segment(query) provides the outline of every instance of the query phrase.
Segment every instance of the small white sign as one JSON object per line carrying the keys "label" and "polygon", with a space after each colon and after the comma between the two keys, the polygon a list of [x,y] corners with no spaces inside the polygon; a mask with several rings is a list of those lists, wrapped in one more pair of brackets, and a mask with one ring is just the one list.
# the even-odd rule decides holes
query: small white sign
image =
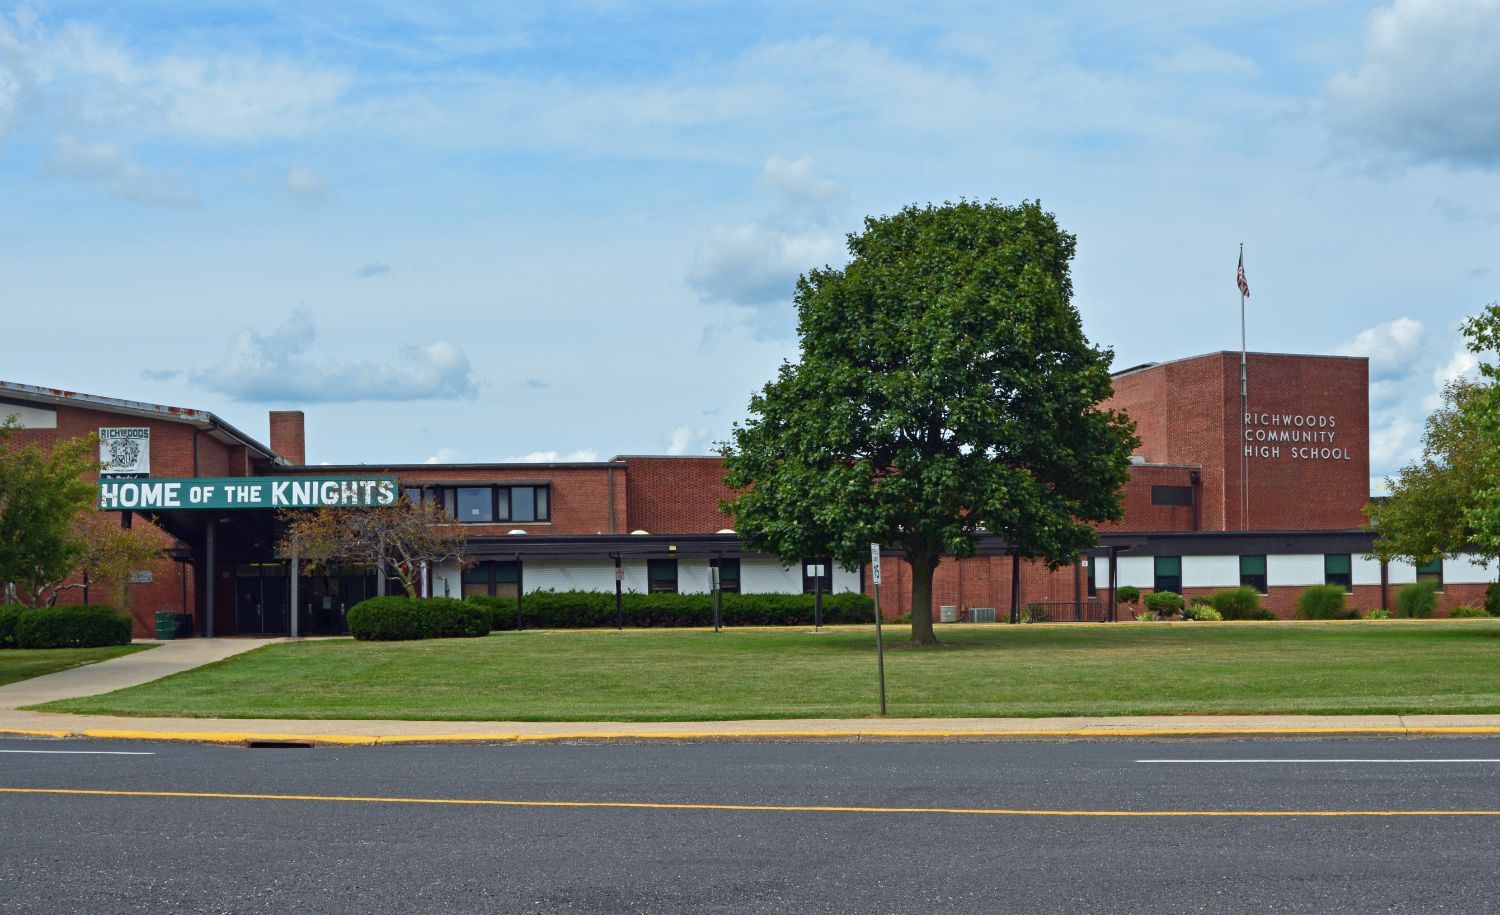
{"label": "small white sign", "polygon": [[101,427],[98,431],[99,437],[99,458],[101,466],[100,476],[131,477],[150,476],[150,427],[128,428]]}
{"label": "small white sign", "polygon": [[134,570],[129,573],[129,582],[133,584],[154,583],[154,573],[150,570]]}
{"label": "small white sign", "polygon": [[878,585],[881,583],[881,566],[880,547],[878,543],[871,543],[871,562],[872,578],[873,584]]}
{"label": "small white sign", "polygon": [[807,567],[807,576],[815,578],[822,578],[825,574],[825,566],[820,564],[809,564]]}

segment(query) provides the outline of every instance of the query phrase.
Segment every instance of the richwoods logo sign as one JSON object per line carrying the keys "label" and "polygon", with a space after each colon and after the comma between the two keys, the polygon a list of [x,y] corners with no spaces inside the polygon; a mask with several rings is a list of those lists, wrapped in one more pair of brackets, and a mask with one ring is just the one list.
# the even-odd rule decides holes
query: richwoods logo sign
{"label": "richwoods logo sign", "polygon": [[99,432],[99,458],[101,466],[100,473],[103,477],[129,478],[150,476],[150,428],[101,428]]}
{"label": "richwoods logo sign", "polygon": [[1338,441],[1337,419],[1334,415],[1289,413],[1252,412],[1245,414],[1245,455],[1259,458],[1280,458],[1284,452],[1293,459],[1312,460],[1352,460],[1349,448]]}

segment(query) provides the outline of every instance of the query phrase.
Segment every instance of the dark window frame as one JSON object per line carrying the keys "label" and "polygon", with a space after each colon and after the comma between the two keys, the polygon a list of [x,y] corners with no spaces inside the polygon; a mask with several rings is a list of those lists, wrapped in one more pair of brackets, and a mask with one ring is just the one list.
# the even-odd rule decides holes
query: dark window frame
{"label": "dark window frame", "polygon": [[1191,507],[1194,503],[1194,494],[1192,486],[1154,485],[1151,488],[1151,505],[1166,506]]}
{"label": "dark window frame", "polygon": [[[551,522],[550,483],[532,484],[487,484],[479,486],[442,486],[435,489],[440,505],[449,519],[461,524],[534,524]],[[482,489],[490,489],[490,506],[491,520],[467,520],[457,517],[457,494],[458,490]],[[532,495],[532,519],[516,519],[516,490],[530,490]],[[506,508],[501,511],[502,502]]]}
{"label": "dark window frame", "polygon": [[1437,583],[1437,593],[1442,593],[1445,585],[1444,578],[1444,562],[1441,556],[1427,563],[1415,565],[1416,582],[1420,583],[1429,581]]}
{"label": "dark window frame", "polygon": [[521,577],[521,565],[519,561],[511,560],[484,560],[460,571],[460,596],[471,596],[464,593],[468,585],[485,585],[485,596],[494,597],[514,597],[514,594],[497,594],[500,585],[514,585],[519,592]]}
{"label": "dark window frame", "polygon": [[[804,594],[813,594],[818,592],[817,582],[820,577],[823,583],[822,593],[827,594],[833,593],[833,564],[830,557],[809,557],[801,560],[802,585]],[[808,574],[808,567],[811,564],[824,566],[824,574],[820,576],[812,576]]]}
{"label": "dark window frame", "polygon": [[[1324,554],[1324,567],[1325,585],[1342,585],[1347,593],[1353,593],[1352,574],[1352,554]],[[1346,571],[1341,572],[1330,570],[1330,560],[1342,558]]]}
{"label": "dark window frame", "polygon": [[1096,597],[1098,593],[1097,570],[1097,557],[1089,556],[1085,558],[1085,568],[1086,592],[1088,597]]}
{"label": "dark window frame", "polygon": [[[1153,556],[1153,590],[1158,592],[1169,591],[1178,594],[1182,594],[1182,556]],[[1176,572],[1164,574],[1161,570],[1163,560],[1176,560]]]}
{"label": "dark window frame", "polygon": [[[1239,582],[1241,587],[1250,587],[1255,589],[1258,594],[1264,596],[1269,594],[1268,585],[1268,556],[1264,554],[1248,554],[1239,556]],[[1259,559],[1261,572],[1246,572],[1245,564],[1247,559]]]}
{"label": "dark window frame", "polygon": [[[709,567],[719,569],[719,590],[724,593],[740,593],[741,583],[741,560],[736,558],[711,557]],[[732,576],[724,574],[732,568],[733,572]]]}
{"label": "dark window frame", "polygon": [[[680,588],[680,571],[677,558],[656,558],[647,560],[647,593],[678,593]],[[668,567],[671,569],[670,588],[662,584],[668,580],[664,577],[659,577],[654,574],[656,570]]]}

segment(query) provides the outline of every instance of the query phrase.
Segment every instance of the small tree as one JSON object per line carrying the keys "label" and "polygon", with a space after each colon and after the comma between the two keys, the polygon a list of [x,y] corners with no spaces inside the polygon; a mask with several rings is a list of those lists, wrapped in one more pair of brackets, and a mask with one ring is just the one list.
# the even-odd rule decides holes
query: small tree
{"label": "small tree", "polygon": [[418,596],[422,564],[463,560],[464,535],[434,502],[401,499],[389,507],[329,508],[283,511],[279,517],[287,530],[281,542],[282,555],[290,555],[294,537],[299,555],[311,571],[333,562],[371,563],[380,574],[400,583],[407,596]]}
{"label": "small tree", "polygon": [[1129,420],[1098,405],[1111,394],[1110,352],[1087,341],[1071,299],[1070,263],[1076,243],[1039,204],[965,203],[907,208],[892,216],[866,219],[863,233],[848,238],[852,260],[844,269],[813,269],[796,284],[801,356],[751,399],[750,416],[723,448],[727,480],[737,495],[725,505],[745,541],[791,562],[829,553],[847,569],[859,567],[872,541],[900,549],[911,567],[912,642],[932,644],[932,580],[944,555],[969,556],[981,536],[999,536],[1023,557],[1040,559],[1052,567],[1076,561],[1081,550],[1097,542],[1092,524],[1121,517],[1120,489],[1128,477],[1129,456],[1136,443]]}
{"label": "small tree", "polygon": [[1464,429],[1480,442],[1476,485],[1470,502],[1463,507],[1463,515],[1472,532],[1471,544],[1474,550],[1488,558],[1500,557],[1500,362],[1495,361],[1500,352],[1500,304],[1491,303],[1479,314],[1467,320],[1463,328],[1469,350],[1482,357],[1478,366],[1482,381],[1478,390],[1465,401],[1461,416]]}
{"label": "small tree", "polygon": [[38,588],[37,602],[53,605],[66,591],[108,586],[112,588],[115,596],[114,605],[122,609],[126,606],[128,578],[131,571],[144,568],[154,570],[160,566],[162,559],[161,532],[151,527],[122,528],[114,515],[101,513],[89,508],[76,516],[70,535],[78,553],[74,567],[76,573]]}
{"label": "small tree", "polygon": [[85,547],[74,536],[73,525],[82,512],[93,510],[95,487],[86,475],[98,469],[96,436],[90,435],[59,441],[46,450],[35,444],[18,446],[14,440],[21,427],[13,413],[0,422],[0,588],[13,582],[21,599],[32,604],[44,603],[50,586],[71,576]]}

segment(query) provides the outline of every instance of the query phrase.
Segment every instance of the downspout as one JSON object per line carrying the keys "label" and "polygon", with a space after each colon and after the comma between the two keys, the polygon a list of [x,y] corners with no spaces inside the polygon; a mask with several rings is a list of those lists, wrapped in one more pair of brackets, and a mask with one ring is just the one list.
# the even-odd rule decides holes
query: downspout
{"label": "downspout", "polygon": [[609,523],[608,531],[612,534],[616,532],[615,507],[615,489],[614,470],[613,461],[606,466],[607,478]]}

